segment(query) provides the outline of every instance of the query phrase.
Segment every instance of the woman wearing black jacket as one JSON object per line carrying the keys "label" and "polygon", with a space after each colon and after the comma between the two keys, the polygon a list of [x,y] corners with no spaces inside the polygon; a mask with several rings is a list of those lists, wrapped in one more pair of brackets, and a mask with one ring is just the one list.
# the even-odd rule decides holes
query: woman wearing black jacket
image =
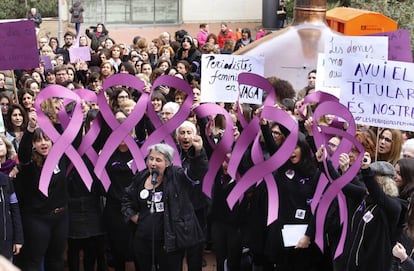
{"label": "woman wearing black jacket", "polygon": [[[266,233],[264,254],[267,256],[268,260],[276,265],[276,270],[303,271],[318,270],[322,258],[322,254],[313,241],[315,230],[315,225],[313,215],[310,207],[320,174],[315,161],[312,157],[311,149],[304,134],[299,133],[297,144],[295,149],[287,162],[274,172],[274,177],[278,185],[279,197],[279,213],[278,220],[269,225]],[[297,242],[293,245],[286,244],[286,239],[281,232],[294,225],[302,225],[304,232]],[[270,151],[271,155],[275,152]]]}
{"label": "woman wearing black jacket", "polygon": [[351,217],[351,227],[345,244],[344,255],[347,260],[347,264],[344,270],[351,271],[364,271],[372,270],[385,271],[390,270],[392,258],[392,249],[398,237],[398,224],[401,211],[401,204],[397,197],[398,195],[398,190],[392,178],[395,174],[393,166],[389,163],[384,161],[376,162],[371,164],[371,156],[366,152],[361,167],[362,178],[367,188],[368,193],[361,206]]}
{"label": "woman wearing black jacket", "polygon": [[43,259],[46,271],[64,270],[64,252],[68,235],[68,218],[67,207],[68,197],[66,183],[66,174],[68,166],[70,162],[65,155],[57,162],[48,189],[48,196],[45,196],[39,189],[40,177],[45,160],[52,146],[52,142],[47,136],[44,131],[37,127],[37,115],[33,108],[29,113],[29,122],[27,130],[23,135],[20,145],[18,155],[20,163],[19,183],[16,186],[20,203],[25,241],[18,264],[21,269],[27,271],[39,271]]}
{"label": "woman wearing black jacket", "polygon": [[243,217],[245,217],[245,213],[243,212],[245,200],[241,205],[237,204],[231,211],[227,203],[227,198],[230,193],[236,184],[235,180],[227,173],[228,163],[224,160],[221,171],[217,174],[213,188],[211,210],[210,214],[212,238],[213,246],[216,258],[217,271],[224,271],[224,263],[227,258],[227,269],[231,271],[241,270],[242,246],[242,239]]}
{"label": "woman wearing black jacket", "polygon": [[174,152],[171,146],[162,143],[149,146],[149,154],[147,158],[147,169],[140,172],[134,177],[133,182],[127,189],[122,202],[122,212],[127,220],[137,224],[134,242],[134,248],[136,260],[139,264],[139,271],[150,271],[153,259],[157,270],[168,271],[182,270],[182,257],[184,250],[199,245],[203,240],[203,234],[196,217],[188,194],[190,188],[201,180],[207,170],[207,156],[202,150],[202,139],[196,135],[193,141],[194,152],[192,153],[188,170],[172,165]]}
{"label": "woman wearing black jacket", "polygon": [[181,46],[177,51],[174,57],[173,62],[173,66],[177,65],[178,61],[182,60],[186,60],[191,66],[191,71],[188,72],[195,72],[199,69],[201,62],[201,53],[194,45],[193,39],[191,36],[185,35],[181,41]]}
{"label": "woman wearing black jacket", "polygon": [[15,167],[16,163],[14,159],[15,153],[13,146],[2,134],[0,137],[0,219],[1,228],[0,233],[0,255],[2,255],[8,259],[11,259],[13,255],[18,255],[23,244],[23,230],[19,206],[13,183],[9,176],[15,177],[16,172]]}

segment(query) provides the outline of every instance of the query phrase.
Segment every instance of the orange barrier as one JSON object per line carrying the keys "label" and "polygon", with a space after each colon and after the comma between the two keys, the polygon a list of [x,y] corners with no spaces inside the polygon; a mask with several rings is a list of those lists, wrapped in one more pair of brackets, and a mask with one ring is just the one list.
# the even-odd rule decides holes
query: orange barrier
{"label": "orange barrier", "polygon": [[358,35],[365,35],[377,33],[382,32],[388,32],[397,30],[398,23],[391,19],[380,13],[359,9],[343,7],[339,7],[327,11],[326,15],[326,19],[328,26],[332,29],[345,35],[355,36]]}

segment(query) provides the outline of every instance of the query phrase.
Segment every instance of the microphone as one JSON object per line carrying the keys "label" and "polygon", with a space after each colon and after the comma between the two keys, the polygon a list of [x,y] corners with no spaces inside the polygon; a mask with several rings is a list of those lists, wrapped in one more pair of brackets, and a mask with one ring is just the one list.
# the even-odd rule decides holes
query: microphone
{"label": "microphone", "polygon": [[151,180],[151,184],[155,186],[157,183],[157,177],[159,176],[159,172],[157,168],[156,170],[155,168],[151,170],[151,174],[152,176]]}

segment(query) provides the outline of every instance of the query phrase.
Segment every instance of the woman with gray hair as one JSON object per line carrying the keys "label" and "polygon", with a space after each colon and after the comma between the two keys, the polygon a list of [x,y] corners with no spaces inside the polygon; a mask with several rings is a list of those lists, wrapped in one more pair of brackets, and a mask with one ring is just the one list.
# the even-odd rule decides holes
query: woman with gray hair
{"label": "woman with gray hair", "polygon": [[182,271],[182,256],[185,250],[196,246],[203,242],[204,237],[196,217],[188,194],[192,186],[199,184],[207,170],[207,157],[202,148],[203,144],[200,136],[194,136],[192,153],[190,157],[188,169],[172,165],[174,154],[173,148],[165,143],[160,143],[148,147],[147,168],[134,176],[132,184],[127,188],[122,203],[122,212],[126,221],[131,221],[136,224],[136,231],[134,239],[134,255],[139,270],[144,271],[157,270]]}

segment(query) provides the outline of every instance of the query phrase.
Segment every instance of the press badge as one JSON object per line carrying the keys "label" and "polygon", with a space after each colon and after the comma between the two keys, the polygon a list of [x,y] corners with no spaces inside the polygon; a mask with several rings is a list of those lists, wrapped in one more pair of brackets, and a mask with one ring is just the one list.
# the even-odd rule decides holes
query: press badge
{"label": "press badge", "polygon": [[369,223],[374,217],[372,213],[370,212],[372,211],[368,211],[364,214],[363,219],[365,223]]}
{"label": "press badge", "polygon": [[127,162],[127,166],[131,169],[132,169],[132,166],[133,160],[129,160],[131,161]]}
{"label": "press badge", "polygon": [[300,219],[304,219],[306,214],[306,210],[301,209],[297,209],[295,214],[295,218]]}
{"label": "press badge", "polygon": [[155,206],[156,212],[163,212],[164,210],[164,206],[163,202],[159,202],[155,203]]}
{"label": "press badge", "polygon": [[57,164],[53,172],[54,174],[58,174],[60,171],[60,169],[58,165]]}
{"label": "press badge", "polygon": [[156,203],[161,201],[162,199],[163,192],[155,192],[154,197],[154,202],[156,202]]}

